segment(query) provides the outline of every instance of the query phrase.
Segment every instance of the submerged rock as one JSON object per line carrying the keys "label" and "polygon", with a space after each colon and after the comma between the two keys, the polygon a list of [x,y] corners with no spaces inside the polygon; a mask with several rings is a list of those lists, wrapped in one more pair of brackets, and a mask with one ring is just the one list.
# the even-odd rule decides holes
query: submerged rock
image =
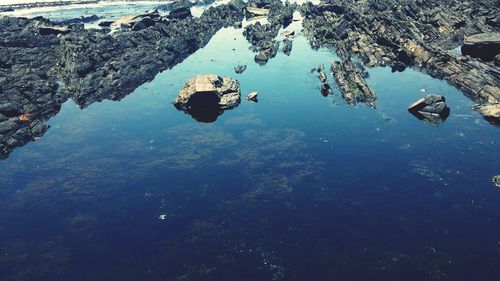
{"label": "submerged rock", "polygon": [[232,109],[238,106],[240,102],[240,86],[238,81],[228,77],[222,78],[215,74],[209,74],[196,76],[190,79],[181,90],[173,103],[176,108],[190,114],[196,120],[200,122],[212,122],[216,120],[218,116],[222,114],[224,110]]}
{"label": "submerged rock", "polygon": [[237,74],[241,74],[246,70],[247,66],[248,65],[239,65],[235,67],[234,68],[234,69]]}
{"label": "submerged rock", "polygon": [[288,57],[291,53],[292,49],[292,40],[291,40],[287,38],[286,38],[282,41],[283,43],[283,51]]}
{"label": "submerged rock", "polygon": [[483,33],[477,34],[464,38],[464,44],[462,47],[462,53],[465,55],[469,55],[473,57],[479,58],[485,61],[493,61],[496,56],[500,53],[500,33],[496,32],[491,32],[487,33]]}
{"label": "submerged rock", "polygon": [[419,119],[431,124],[439,124],[445,121],[449,115],[450,111],[445,102],[445,97],[441,95],[430,94],[425,97],[418,100],[408,107],[408,111],[412,114]]}

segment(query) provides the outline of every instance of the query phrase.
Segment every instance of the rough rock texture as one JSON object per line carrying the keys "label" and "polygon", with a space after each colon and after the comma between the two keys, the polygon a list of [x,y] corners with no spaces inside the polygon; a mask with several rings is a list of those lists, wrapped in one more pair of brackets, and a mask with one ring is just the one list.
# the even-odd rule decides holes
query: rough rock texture
{"label": "rough rock texture", "polygon": [[[266,16],[269,23],[263,24],[259,22],[246,26],[243,33],[246,38],[252,45],[252,51],[256,52],[255,62],[262,65],[266,64],[269,60],[275,57],[278,51],[280,42],[277,42],[275,39],[279,32],[280,28],[288,26],[292,21],[295,6],[289,4],[288,2],[284,4],[278,0],[249,0],[245,9],[248,17],[253,17],[257,15]],[[291,42],[286,42],[285,50],[288,55],[291,51]]]}
{"label": "rough rock texture", "polygon": [[492,180],[495,185],[495,186],[500,188],[500,175],[497,175],[493,177]]}
{"label": "rough rock texture", "polygon": [[483,33],[477,34],[470,36],[464,37],[464,44],[461,49],[463,54],[472,56],[483,60],[488,62],[493,61],[496,56],[500,53],[500,32],[490,32],[488,33]]}
{"label": "rough rock texture", "polygon": [[[6,158],[11,150],[41,136],[48,128],[43,122],[58,112],[62,103],[71,98],[82,108],[102,99],[119,100],[130,93],[138,86],[154,78],[157,73],[175,65],[206,44],[219,28],[232,26],[243,19],[243,9],[232,4],[227,4],[208,9],[201,17],[171,20],[164,18],[158,18],[154,25],[135,31],[133,27],[121,30],[109,35],[101,31],[83,29],[83,25],[77,24],[64,27],[41,18],[29,19],[4,17],[0,18],[0,158]],[[71,29],[70,33],[57,35],[53,34],[42,35],[39,31],[40,26]],[[19,121],[19,116],[29,114],[31,118],[27,121]]]}
{"label": "rough rock texture", "polygon": [[237,65],[239,66],[234,67],[235,73],[240,74],[241,74],[247,69],[247,65]]}
{"label": "rough rock texture", "polygon": [[418,100],[408,107],[408,111],[418,118],[418,119],[426,121],[428,123],[435,124],[439,124],[445,121],[449,115],[450,111],[446,104],[446,100],[444,96],[438,95],[430,94]]}
{"label": "rough rock texture", "polygon": [[222,114],[224,110],[235,108],[240,104],[240,87],[238,81],[227,77],[222,78],[215,74],[209,74],[196,76],[190,79],[179,93],[173,103],[176,108],[189,114],[198,121],[207,122],[212,122],[216,120],[218,116]]}
{"label": "rough rock texture", "polygon": [[[393,0],[387,1],[373,0],[356,2],[345,0],[323,0],[320,5],[315,6],[308,2],[301,7],[304,18],[303,26],[314,49],[322,45],[334,46],[344,63],[348,65],[353,55],[360,58],[367,67],[386,66],[392,67],[394,71],[400,71],[407,67],[413,67],[434,77],[445,80],[462,91],[466,96],[479,103],[500,103],[500,70],[494,63],[462,55],[452,50],[461,45],[465,37],[480,33],[499,32],[497,17],[497,1],[491,0],[472,1],[438,0],[425,1]],[[349,91],[350,87],[341,87],[342,94],[352,105],[353,97]],[[356,101],[373,104],[374,95],[366,94],[366,100],[357,95]]]}

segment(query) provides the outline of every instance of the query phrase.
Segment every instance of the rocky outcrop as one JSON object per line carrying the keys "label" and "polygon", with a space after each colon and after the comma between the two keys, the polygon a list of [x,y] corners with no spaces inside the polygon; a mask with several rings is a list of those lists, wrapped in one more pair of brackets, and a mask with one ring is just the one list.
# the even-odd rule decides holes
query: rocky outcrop
{"label": "rocky outcrop", "polygon": [[[257,53],[255,56],[254,61],[259,64],[262,65],[266,64],[269,60],[275,57],[279,49],[279,43],[275,39],[278,34],[281,27],[286,27],[292,22],[294,9],[297,7],[288,3],[283,4],[280,0],[249,0],[245,9],[247,17],[263,16],[266,17],[269,23],[263,24],[259,22],[246,26],[243,33],[246,38],[252,45],[252,50]],[[291,42],[287,41],[283,50],[286,54],[290,54],[292,45]]]}
{"label": "rocky outcrop", "polygon": [[464,55],[469,55],[476,58],[479,58],[485,61],[489,62],[494,60],[496,56],[500,54],[500,32],[491,32],[489,33],[483,33],[477,34],[470,36],[465,37],[463,45],[461,49]]}
{"label": "rocky outcrop", "polygon": [[[450,50],[461,45],[465,37],[480,33],[500,32],[495,20],[496,2],[492,0],[472,1],[402,1],[398,0],[388,1],[377,0],[352,2],[345,0],[322,0],[321,5],[315,6],[310,3],[304,4],[301,9],[304,16],[303,26],[313,48],[325,45],[335,47],[342,61],[348,64],[352,57],[359,57],[365,66],[371,67],[384,66],[390,67],[395,71],[401,71],[408,67],[412,67],[439,79],[443,79],[459,89],[467,96],[480,104],[500,102],[500,72],[495,63],[462,55]],[[343,95],[350,99],[349,87],[340,87]]]}
{"label": "rocky outcrop", "polygon": [[[133,24],[110,35],[98,30],[85,30],[81,24],[75,24],[68,26],[60,26],[42,18],[30,19],[4,17],[0,19],[0,87],[0,158],[6,158],[11,150],[43,135],[48,128],[43,122],[59,111],[61,104],[71,98],[82,108],[103,99],[119,100],[130,93],[138,86],[154,78],[157,73],[175,65],[206,44],[220,28],[232,26],[243,19],[243,10],[231,4],[208,9],[201,17],[176,20],[169,20],[160,16],[150,27],[134,31]],[[57,35],[53,34],[42,35],[39,31],[39,26],[58,28],[69,28],[72,32]],[[19,117],[29,113],[29,119]],[[141,22],[134,18],[134,24]]]}
{"label": "rocky outcrop", "polygon": [[[336,61],[332,62],[331,69],[342,94],[343,99],[350,105],[354,105],[359,102],[365,103],[371,107],[376,108],[376,95],[368,85],[365,80],[367,74],[362,67],[354,63],[350,60],[340,62]],[[320,71],[320,79],[322,78]]]}
{"label": "rocky outcrop", "polygon": [[408,111],[412,114],[419,119],[431,124],[439,124],[445,121],[450,114],[450,110],[447,106],[445,102],[446,100],[444,96],[438,95],[430,94],[418,100],[408,107]]}
{"label": "rocky outcrop", "polygon": [[179,93],[173,103],[176,108],[185,112],[192,116],[195,120],[202,122],[212,122],[216,120],[218,116],[222,114],[224,110],[232,109],[238,106],[240,102],[240,87],[238,81],[227,77],[222,78],[214,74],[196,76],[190,79]]}

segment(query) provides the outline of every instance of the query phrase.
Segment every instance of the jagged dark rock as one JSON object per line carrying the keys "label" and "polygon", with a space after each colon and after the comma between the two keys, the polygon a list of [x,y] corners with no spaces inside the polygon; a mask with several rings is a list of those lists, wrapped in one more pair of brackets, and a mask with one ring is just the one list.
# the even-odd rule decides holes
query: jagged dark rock
{"label": "jagged dark rock", "polygon": [[287,38],[286,37],[283,41],[283,52],[287,55],[289,56],[291,54],[292,48],[292,40],[291,40]]}
{"label": "jagged dark rock", "polygon": [[[61,104],[71,98],[82,108],[103,99],[119,100],[130,93],[138,86],[154,78],[157,73],[175,65],[206,44],[220,28],[232,26],[242,21],[243,15],[242,9],[230,4],[208,9],[201,17],[172,21],[146,13],[148,18],[153,18],[156,24],[133,32],[133,25],[109,35],[100,31],[83,29],[83,25],[77,24],[71,25],[71,31],[63,36],[54,34],[40,35],[38,27],[66,28],[42,18],[31,19],[4,17],[0,18],[0,86],[0,158],[6,158],[11,150],[43,135],[48,128],[43,122],[59,111]],[[20,121],[19,117],[29,113],[29,121]]]}
{"label": "jagged dark rock", "polygon": [[181,7],[170,11],[169,15],[168,16],[169,19],[184,19],[192,17],[191,11],[190,8],[186,7]]}
{"label": "jagged dark rock", "polygon": [[239,66],[234,67],[235,73],[240,74],[241,74],[247,69],[247,65],[237,65]]}
{"label": "jagged dark rock", "polygon": [[[463,56],[450,50],[460,46],[466,37],[480,33],[499,33],[498,25],[497,0],[467,1],[415,1],[393,0],[388,1],[376,0],[354,2],[346,0],[322,0],[321,5],[316,6],[311,3],[302,4],[301,10],[304,17],[303,26],[313,48],[325,45],[335,47],[343,62],[337,66],[349,65],[353,56],[361,58],[364,65],[369,67],[388,66],[395,71],[401,71],[408,67],[412,67],[439,79],[443,79],[460,90],[468,97],[480,104],[500,103],[500,72],[496,63]],[[350,93],[347,81],[335,73],[337,80],[347,82],[343,85],[339,85],[344,97],[353,102],[354,96]],[[339,68],[344,74],[350,75],[351,70]],[[369,101],[373,102],[374,95]]]}
{"label": "jagged dark rock", "polygon": [[450,114],[450,110],[447,106],[445,97],[441,95],[430,94],[418,100],[408,107],[408,111],[412,114],[419,119],[431,124],[439,124],[445,121]]}

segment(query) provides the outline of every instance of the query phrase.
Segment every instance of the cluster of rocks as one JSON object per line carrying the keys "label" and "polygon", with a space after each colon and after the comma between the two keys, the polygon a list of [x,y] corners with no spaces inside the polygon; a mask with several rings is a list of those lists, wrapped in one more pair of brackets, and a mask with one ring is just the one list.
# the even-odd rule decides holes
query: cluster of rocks
{"label": "cluster of rocks", "polygon": [[11,150],[41,136],[47,129],[44,121],[58,112],[62,103],[72,98],[80,107],[85,107],[94,102],[105,99],[118,100],[129,94],[138,86],[154,78],[157,73],[175,65],[200,48],[206,45],[210,39],[220,28],[232,26],[243,21],[243,7],[231,3],[207,9],[200,18],[171,19],[164,17],[157,17],[153,24],[143,29],[126,28],[111,34],[105,31],[84,29],[82,24],[73,24],[62,26],[41,18],[30,19],[5,17],[0,18],[0,87],[0,158],[6,158]]}
{"label": "cluster of rocks", "polygon": [[[275,40],[281,28],[286,27],[292,23],[293,17],[293,13],[297,6],[292,5],[287,2],[284,4],[279,0],[250,0],[247,4],[245,11],[247,19],[263,17],[267,20],[268,23],[262,24],[259,22],[246,26],[243,33],[246,38],[252,45],[252,50],[257,53],[254,59],[257,64],[264,65],[271,59],[275,57],[279,49],[280,43],[279,41]],[[282,41],[284,45],[283,50],[285,54],[289,55],[292,49],[292,41],[287,38]]]}
{"label": "cluster of rocks", "polygon": [[360,63],[356,61],[354,63],[351,59],[347,59],[341,62],[337,61],[332,62],[331,69],[337,83],[341,91],[342,96],[349,105],[354,105],[359,102],[363,102],[374,108],[376,107],[376,95],[372,89],[368,85],[365,79],[369,76]]}
{"label": "cluster of rocks", "polygon": [[[373,104],[375,95],[370,94],[371,90],[353,97],[348,76],[355,76],[352,80],[361,81],[362,86],[357,88],[365,88],[366,83],[362,81],[362,76],[355,74],[357,68],[349,68],[351,58],[357,56],[367,67],[390,66],[395,71],[401,71],[408,67],[413,67],[434,77],[445,80],[458,88],[474,101],[498,108],[500,104],[500,72],[498,62],[499,47],[497,38],[500,26],[497,1],[492,0],[470,1],[459,1],[451,0],[443,1],[433,0],[429,1],[387,0],[352,1],[344,0],[322,0],[318,6],[307,2],[301,8],[304,18],[303,27],[310,40],[312,47],[316,48],[322,45],[334,46],[342,60],[339,64],[334,65],[336,80],[346,80],[345,87],[340,85],[344,97],[352,102],[353,98],[359,102]],[[453,51],[464,43],[464,54]],[[488,120],[496,118],[489,115]]]}

